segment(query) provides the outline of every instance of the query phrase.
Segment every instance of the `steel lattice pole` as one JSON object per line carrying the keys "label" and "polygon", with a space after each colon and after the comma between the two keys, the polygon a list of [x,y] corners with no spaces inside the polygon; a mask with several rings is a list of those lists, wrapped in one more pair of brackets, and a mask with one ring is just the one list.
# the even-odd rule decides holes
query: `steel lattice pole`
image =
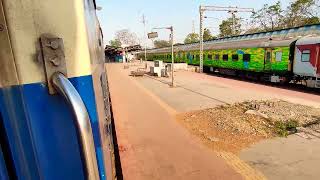
{"label": "steel lattice pole", "polygon": [[172,49],[171,48],[172,53],[171,51],[172,56],[171,54],[172,58],[171,71],[172,80],[171,78],[172,81],[171,84],[171,87],[174,87],[174,42],[173,37],[174,39],[173,34],[173,26],[171,26],[171,43]]}
{"label": "steel lattice pole", "polygon": [[202,73],[203,71],[203,12],[201,6],[200,7],[200,11],[199,9],[200,13],[200,71],[198,72]]}

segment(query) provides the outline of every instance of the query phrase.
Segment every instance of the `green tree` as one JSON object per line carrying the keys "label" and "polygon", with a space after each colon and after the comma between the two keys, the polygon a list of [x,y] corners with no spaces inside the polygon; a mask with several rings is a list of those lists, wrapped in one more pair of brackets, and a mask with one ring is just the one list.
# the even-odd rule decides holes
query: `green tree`
{"label": "green tree", "polygon": [[223,20],[221,24],[219,25],[220,35],[218,36],[223,37],[224,37],[233,35],[239,35],[241,32],[241,25],[240,21],[241,22],[240,18],[235,18],[235,27],[234,34],[233,33],[233,18],[228,18],[227,20]]}
{"label": "green tree", "polygon": [[318,23],[320,22],[319,15],[319,9],[318,11],[319,5],[319,1],[313,0],[296,0],[290,4],[285,12],[284,24],[287,28],[305,25]]}
{"label": "green tree", "polygon": [[281,5],[280,0],[273,5],[264,4],[263,8],[253,13],[251,17],[252,19],[253,24],[255,24],[258,28],[259,26],[260,31],[268,31],[272,30],[281,29],[283,26],[282,20],[283,18],[283,14],[282,16],[283,10],[281,9]]}
{"label": "green tree", "polygon": [[171,45],[170,41],[162,40],[155,40],[153,43],[155,48],[160,48],[167,47],[171,46]]}
{"label": "green tree", "polygon": [[184,41],[185,44],[199,42],[199,34],[195,33],[189,33],[186,37]]}
{"label": "green tree", "polygon": [[250,27],[248,30],[247,28],[244,34],[252,34],[257,32],[261,32],[261,28],[255,27]]}
{"label": "green tree", "polygon": [[203,40],[206,41],[211,40],[217,38],[215,37],[211,34],[210,30],[206,28],[205,30],[204,28]]}
{"label": "green tree", "polygon": [[281,9],[281,5],[280,1],[279,1],[272,5],[264,4],[263,8],[257,11],[251,16],[253,25],[248,32],[261,31],[268,31],[280,29],[285,28],[289,28],[306,25],[311,24],[320,23],[319,14],[319,10],[320,4],[319,6],[320,0],[295,0],[290,3],[286,10]]}
{"label": "green tree", "polygon": [[116,47],[121,47],[121,43],[119,39],[113,39],[115,40],[110,40],[109,43],[111,46]]}

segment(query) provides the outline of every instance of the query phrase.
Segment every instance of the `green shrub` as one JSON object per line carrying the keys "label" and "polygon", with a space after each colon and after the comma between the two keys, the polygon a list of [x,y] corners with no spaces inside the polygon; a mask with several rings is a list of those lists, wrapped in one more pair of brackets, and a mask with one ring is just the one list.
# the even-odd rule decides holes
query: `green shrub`
{"label": "green shrub", "polygon": [[276,133],[280,136],[283,137],[287,137],[289,135],[289,131],[296,131],[296,129],[298,126],[299,125],[297,121],[293,120],[289,120],[284,122],[280,121],[275,122]]}

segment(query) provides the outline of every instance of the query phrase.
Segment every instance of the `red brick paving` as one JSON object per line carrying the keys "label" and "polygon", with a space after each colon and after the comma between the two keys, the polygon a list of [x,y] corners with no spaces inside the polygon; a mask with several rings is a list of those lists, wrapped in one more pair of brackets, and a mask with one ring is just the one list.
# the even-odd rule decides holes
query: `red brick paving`
{"label": "red brick paving", "polygon": [[182,127],[176,122],[172,113],[151,96],[124,73],[120,64],[108,64],[107,66],[109,83],[116,129],[122,167],[124,180],[132,180],[179,179],[188,180],[194,179],[198,180],[215,179],[227,180],[230,179],[242,179],[241,175],[237,173],[227,165],[225,161],[217,156],[214,152],[201,145],[199,141],[192,136]]}

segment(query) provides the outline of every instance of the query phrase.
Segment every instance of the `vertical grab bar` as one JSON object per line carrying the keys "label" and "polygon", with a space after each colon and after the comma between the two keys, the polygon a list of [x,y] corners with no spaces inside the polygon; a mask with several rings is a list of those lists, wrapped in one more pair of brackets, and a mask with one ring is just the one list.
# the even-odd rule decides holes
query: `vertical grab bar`
{"label": "vertical grab bar", "polygon": [[85,170],[86,179],[91,180],[99,180],[99,176],[97,163],[94,142],[93,137],[90,120],[87,110],[82,100],[82,99],[77,91],[71,83],[63,74],[58,72],[58,73],[53,74],[52,78],[52,82],[55,88],[59,93],[59,94],[63,96],[72,110],[75,117],[74,122],[77,130],[77,134],[80,142],[82,159]]}

